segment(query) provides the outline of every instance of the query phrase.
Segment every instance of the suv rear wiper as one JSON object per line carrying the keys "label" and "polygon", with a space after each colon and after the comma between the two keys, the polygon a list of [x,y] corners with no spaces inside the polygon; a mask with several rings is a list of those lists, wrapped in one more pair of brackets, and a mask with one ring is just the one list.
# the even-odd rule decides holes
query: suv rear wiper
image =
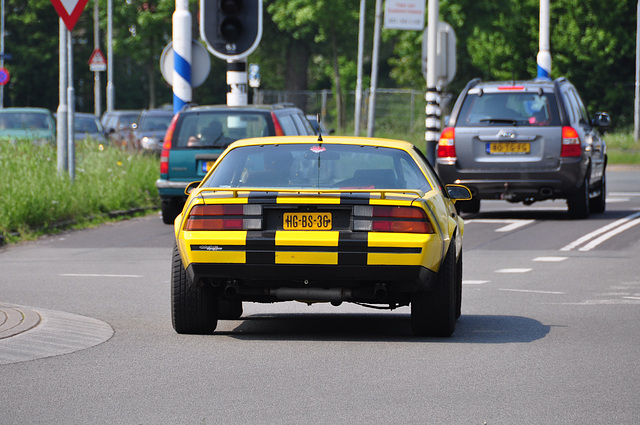
{"label": "suv rear wiper", "polygon": [[517,120],[513,119],[505,118],[489,118],[485,119],[481,119],[480,122],[487,122],[492,124],[496,123],[500,123],[511,124],[514,126],[518,125],[517,124]]}

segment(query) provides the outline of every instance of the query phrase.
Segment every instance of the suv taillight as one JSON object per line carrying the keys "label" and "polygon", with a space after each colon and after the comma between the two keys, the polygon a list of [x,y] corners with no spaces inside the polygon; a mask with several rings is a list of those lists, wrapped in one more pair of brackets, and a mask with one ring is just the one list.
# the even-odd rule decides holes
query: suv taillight
{"label": "suv taillight", "polygon": [[353,213],[354,214],[353,227],[353,231],[386,232],[413,233],[433,234],[434,230],[424,210],[414,207],[376,206],[354,206]]}
{"label": "suv taillight", "polygon": [[446,127],[442,132],[438,143],[437,154],[437,158],[456,158],[455,141],[455,129],[452,127]]}
{"label": "suv taillight", "polygon": [[161,178],[166,178],[169,170],[169,152],[171,148],[173,135],[175,130],[176,125],[180,112],[173,117],[173,118],[168,128],[164,138],[163,146],[160,158],[160,170]]}
{"label": "suv taillight", "polygon": [[227,204],[225,205],[197,205],[192,208],[186,221],[185,230],[190,231],[236,230],[258,230],[262,228],[262,206],[254,204]]}
{"label": "suv taillight", "polygon": [[271,111],[271,115],[275,130],[275,136],[283,136],[285,135],[280,124],[278,119],[277,118],[275,113]]}
{"label": "suv taillight", "polygon": [[561,157],[580,157],[582,152],[581,144],[578,133],[573,127],[566,126],[562,128],[562,136]]}

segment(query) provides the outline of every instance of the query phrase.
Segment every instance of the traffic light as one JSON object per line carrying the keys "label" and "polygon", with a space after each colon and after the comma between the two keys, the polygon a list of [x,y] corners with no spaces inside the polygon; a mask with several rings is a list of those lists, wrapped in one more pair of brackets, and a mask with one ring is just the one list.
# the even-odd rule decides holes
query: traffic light
{"label": "traffic light", "polygon": [[200,30],[201,36],[205,41],[211,53],[217,57],[227,60],[236,60],[243,59],[256,49],[261,39],[262,33],[262,0],[201,0],[200,23]]}

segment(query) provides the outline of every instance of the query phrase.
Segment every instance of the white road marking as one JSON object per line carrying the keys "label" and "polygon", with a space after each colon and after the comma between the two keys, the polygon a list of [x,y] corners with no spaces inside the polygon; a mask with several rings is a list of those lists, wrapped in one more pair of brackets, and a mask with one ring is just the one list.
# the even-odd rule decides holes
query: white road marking
{"label": "white road marking", "polygon": [[532,290],[514,289],[501,288],[497,290],[504,291],[516,292],[531,293],[547,294],[562,295],[566,292],[550,291]]}
{"label": "white road marking", "polygon": [[463,280],[463,285],[481,285],[487,283],[491,282],[490,281],[484,280]]}
{"label": "white road marking", "polygon": [[622,297],[623,299],[636,300],[640,300],[640,297],[628,296],[624,296],[626,297]]}
{"label": "white road marking", "polygon": [[538,258],[534,258],[533,261],[540,262],[560,262],[564,261],[568,259],[568,257],[536,257]]}
{"label": "white road marking", "polygon": [[495,273],[526,273],[532,271],[532,269],[530,268],[507,268],[503,269],[500,269],[495,271]]}
{"label": "white road marking", "polygon": [[73,277],[99,277],[120,278],[141,278],[145,276],[141,275],[137,275],[115,274],[81,274],[68,273],[64,274],[60,274],[60,276]]}
{"label": "white road marking", "polygon": [[627,222],[627,223],[607,233],[592,241],[583,247],[579,248],[579,251],[589,251],[597,246],[602,243],[616,235],[630,228],[640,224],[640,218]]}
{"label": "white road marking", "polygon": [[509,219],[468,219],[470,220],[465,220],[465,224],[472,223],[483,223],[496,224],[494,223],[503,224],[508,224],[495,230],[495,232],[505,232],[512,231],[535,222],[535,220]]}
{"label": "white road marking", "polygon": [[[593,244],[593,242],[589,244],[590,248],[586,249],[586,246],[579,250],[584,251],[589,250],[594,248],[601,243],[613,236],[629,228],[638,224],[638,220],[634,220],[635,218],[640,217],[640,212],[637,212],[621,219],[617,220],[590,233],[580,238],[561,248],[560,251],[570,251],[579,246],[603,234],[606,234],[602,237],[597,239],[598,243]],[[617,227],[624,226],[628,226],[621,230],[608,236],[608,232],[613,232]],[[635,223],[629,226],[626,225],[630,222]]]}
{"label": "white road marking", "polygon": [[607,195],[610,196],[620,196],[624,197],[631,196],[640,196],[640,192],[608,192]]}

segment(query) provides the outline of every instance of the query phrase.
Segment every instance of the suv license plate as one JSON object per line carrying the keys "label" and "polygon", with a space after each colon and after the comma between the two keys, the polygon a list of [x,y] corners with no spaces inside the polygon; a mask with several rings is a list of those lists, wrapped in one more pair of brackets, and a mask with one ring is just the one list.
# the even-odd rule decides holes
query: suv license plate
{"label": "suv license plate", "polygon": [[488,154],[526,154],[530,153],[530,143],[504,142],[500,142],[498,143],[488,143],[486,149]]}
{"label": "suv license plate", "polygon": [[207,173],[211,168],[214,165],[215,161],[203,161],[202,164],[202,172]]}
{"label": "suv license plate", "polygon": [[283,218],[283,230],[331,230],[332,226],[332,214],[326,212],[318,213],[307,212],[305,213],[284,213]]}

